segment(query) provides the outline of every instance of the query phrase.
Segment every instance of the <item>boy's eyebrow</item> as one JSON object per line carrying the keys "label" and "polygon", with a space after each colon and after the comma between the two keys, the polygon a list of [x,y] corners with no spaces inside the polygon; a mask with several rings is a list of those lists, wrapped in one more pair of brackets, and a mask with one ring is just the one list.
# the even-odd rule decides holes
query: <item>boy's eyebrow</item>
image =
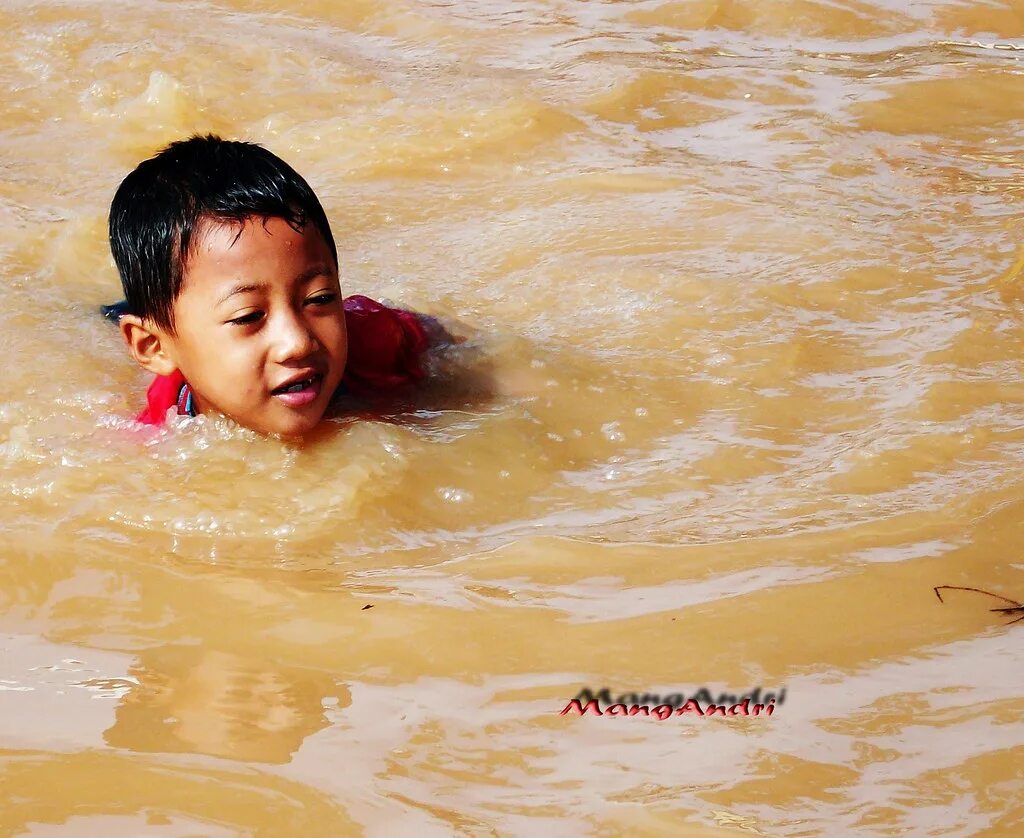
{"label": "boy's eyebrow", "polygon": [[234,286],[221,298],[217,301],[216,305],[220,305],[234,295],[239,294],[262,290],[268,287],[266,284],[241,283]]}
{"label": "boy's eyebrow", "polygon": [[329,276],[331,272],[329,268],[326,264],[319,264],[310,267],[297,276],[295,280],[296,283],[303,283],[318,276],[323,275]]}
{"label": "boy's eyebrow", "polygon": [[[233,286],[224,296],[217,301],[216,305],[220,305],[234,295],[264,290],[270,286],[266,283],[249,283],[243,282]],[[304,283],[318,276],[331,276],[330,268],[325,264],[320,264],[312,266],[297,276],[294,280],[296,284]]]}

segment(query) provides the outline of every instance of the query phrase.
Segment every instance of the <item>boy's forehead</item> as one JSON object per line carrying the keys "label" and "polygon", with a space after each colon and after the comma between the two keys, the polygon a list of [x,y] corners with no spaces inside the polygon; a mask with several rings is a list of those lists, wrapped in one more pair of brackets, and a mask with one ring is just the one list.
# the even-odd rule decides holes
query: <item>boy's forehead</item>
{"label": "boy's forehead", "polygon": [[217,279],[222,278],[222,272],[258,268],[266,260],[293,258],[300,261],[309,258],[326,262],[328,269],[335,268],[334,259],[316,225],[308,222],[298,225],[283,218],[254,215],[241,219],[209,217],[201,219],[194,232],[182,265],[182,291],[197,275]]}
{"label": "boy's forehead", "polygon": [[[203,216],[197,222],[192,234],[188,256],[192,257],[203,252],[232,249],[248,228],[262,228],[265,232],[272,218],[256,215],[252,215],[243,219],[223,218],[212,216]],[[278,219],[283,223],[285,219]]]}
{"label": "boy's forehead", "polygon": [[243,219],[208,217],[200,219],[189,245],[182,268],[185,275],[198,259],[204,260],[211,258],[224,261],[240,261],[263,254],[287,252],[294,252],[300,240],[305,248],[312,247],[318,249],[322,247],[330,252],[323,237],[314,224],[309,222],[297,223],[275,216],[250,215]]}

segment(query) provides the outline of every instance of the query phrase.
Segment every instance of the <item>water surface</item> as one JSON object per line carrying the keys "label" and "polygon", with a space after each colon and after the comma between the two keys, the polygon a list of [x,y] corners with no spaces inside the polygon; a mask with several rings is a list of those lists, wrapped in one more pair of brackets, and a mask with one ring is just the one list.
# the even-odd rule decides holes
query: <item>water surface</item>
{"label": "water surface", "polygon": [[[0,603],[0,829],[10,834],[153,835],[533,834],[1010,835],[1024,822],[1021,628],[1003,629],[985,596],[955,593],[940,605],[932,585],[970,585],[1023,597],[1024,297],[1014,264],[1021,235],[1024,16],[1018,3],[777,0],[433,2],[8,2],[0,20],[0,169]],[[347,417],[302,449],[203,419],[155,435],[131,426],[146,384],[95,309],[120,294],[105,242],[106,209],[116,184],[144,155],[197,130],[263,142],[305,174],[323,199],[339,242],[343,288],[465,322],[470,343],[435,361],[440,378],[465,369],[464,384],[374,418]],[[661,694],[787,688],[771,719],[576,719],[557,713],[582,687]]]}

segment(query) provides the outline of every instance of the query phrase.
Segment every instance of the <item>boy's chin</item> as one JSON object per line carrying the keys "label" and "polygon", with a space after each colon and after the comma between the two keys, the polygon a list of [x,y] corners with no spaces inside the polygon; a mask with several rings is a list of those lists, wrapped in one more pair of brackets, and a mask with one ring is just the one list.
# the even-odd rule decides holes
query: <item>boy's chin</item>
{"label": "boy's chin", "polygon": [[205,399],[197,400],[198,414],[218,414],[227,418],[243,428],[263,435],[287,438],[298,438],[307,435],[320,425],[330,403],[330,399],[321,395],[312,402],[302,406],[291,406],[278,402],[274,397],[260,405],[259,409],[249,410],[239,410],[223,409]]}
{"label": "boy's chin", "polygon": [[310,433],[320,424],[324,411],[322,410],[306,415],[297,415],[278,421],[270,422],[262,432],[286,438],[300,438]]}
{"label": "boy's chin", "polygon": [[308,410],[301,411],[284,408],[271,411],[266,415],[245,417],[232,417],[239,425],[261,434],[277,436],[287,438],[297,438],[305,436],[311,432],[321,423],[326,407],[310,405]]}

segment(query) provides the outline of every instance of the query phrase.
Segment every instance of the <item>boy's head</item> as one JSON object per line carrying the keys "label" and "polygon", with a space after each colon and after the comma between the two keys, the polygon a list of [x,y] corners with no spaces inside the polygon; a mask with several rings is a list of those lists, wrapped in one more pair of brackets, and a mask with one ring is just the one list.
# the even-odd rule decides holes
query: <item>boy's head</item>
{"label": "boy's head", "polygon": [[121,318],[121,329],[132,356],[146,369],[163,376],[179,370],[192,387],[194,402],[201,412],[216,410],[257,431],[290,435],[305,432],[319,421],[344,371],[347,344],[335,244],[323,207],[305,180],[279,158],[257,145],[199,136],[172,144],[136,168],[120,185],[112,202],[109,222],[110,244],[131,313]]}

